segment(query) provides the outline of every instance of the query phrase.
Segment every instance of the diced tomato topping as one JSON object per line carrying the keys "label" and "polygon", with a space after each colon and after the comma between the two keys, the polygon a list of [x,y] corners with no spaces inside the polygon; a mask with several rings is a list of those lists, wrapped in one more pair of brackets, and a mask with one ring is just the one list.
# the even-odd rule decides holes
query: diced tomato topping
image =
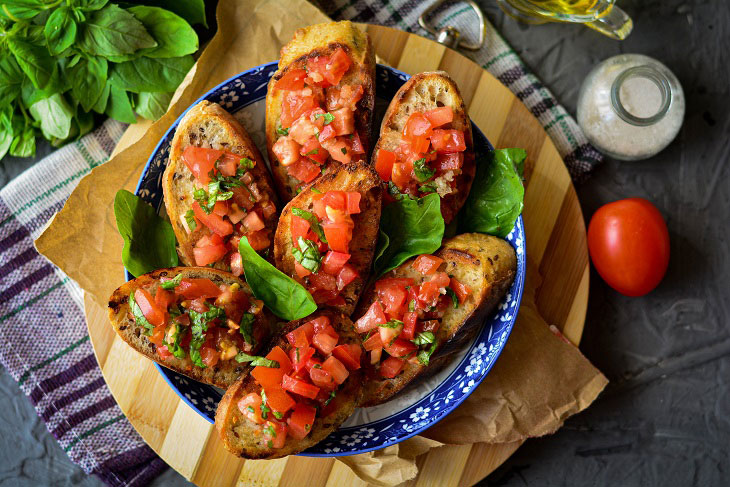
{"label": "diced tomato topping", "polygon": [[356,85],[346,85],[341,88],[335,87],[331,87],[327,89],[326,103],[328,110],[332,110],[343,107],[347,107],[351,110],[355,111],[357,102],[361,99],[364,93],[363,85],[358,84]]}
{"label": "diced tomato topping", "polygon": [[164,324],[155,327],[152,332],[151,336],[147,337],[149,341],[158,347],[162,347],[163,343],[162,344],[165,334],[166,328]]}
{"label": "diced tomato topping", "polygon": [[196,265],[203,266],[217,262],[227,254],[228,250],[225,244],[219,244],[217,245],[200,246],[196,245],[193,249],[193,252]]}
{"label": "diced tomato topping", "polygon": [[337,336],[334,330],[331,326],[331,322],[328,316],[323,315],[311,320],[306,324],[312,326],[312,336],[319,333],[325,332],[329,329],[332,329],[333,336]]}
{"label": "diced tomato topping", "polygon": [[266,201],[261,203],[261,208],[264,219],[268,219],[275,215],[276,213],[276,207],[272,201],[268,200]]}
{"label": "diced tomato topping", "polygon": [[311,272],[296,261],[294,263],[296,275],[301,278],[303,278],[312,274]]}
{"label": "diced tomato topping", "polygon": [[471,289],[467,285],[463,284],[454,278],[451,278],[449,286],[455,293],[457,296],[460,304],[463,304],[471,293]]}
{"label": "diced tomato topping", "polygon": [[208,214],[204,212],[197,201],[192,202],[192,207],[195,217],[213,232],[221,236],[229,235],[234,232],[232,224],[228,221],[223,220],[223,218],[215,213]]}
{"label": "diced tomato topping", "polygon": [[233,194],[233,201],[240,207],[248,211],[254,207],[255,203],[251,198],[251,194],[247,188],[243,187],[235,187],[230,190]]}
{"label": "diced tomato topping", "polygon": [[241,157],[235,154],[225,152],[219,159],[216,165],[218,169],[222,175],[230,177],[235,176]]}
{"label": "diced tomato topping", "polygon": [[385,324],[387,321],[382,307],[376,299],[371,305],[365,315],[364,315],[355,322],[355,328],[358,333],[365,333],[377,327],[381,324]]}
{"label": "diced tomato topping", "polygon": [[325,126],[320,132],[318,139],[321,145],[322,144],[336,136],[336,129],[330,124]]}
{"label": "diced tomato topping", "polygon": [[294,375],[298,374],[306,365],[309,359],[311,359],[315,352],[314,348],[307,346],[303,347],[297,348],[292,348],[290,351],[290,359],[292,363],[293,371]]}
{"label": "diced tomato topping", "polygon": [[328,274],[321,272],[314,274],[309,275],[310,288],[313,290],[321,290],[332,291],[336,289],[336,278]]}
{"label": "diced tomato topping", "polygon": [[309,90],[306,89],[299,92],[287,92],[283,99],[280,121],[282,128],[289,128],[292,124],[295,121],[307,112],[319,106],[317,102],[312,94],[306,95],[302,93]]}
{"label": "diced tomato topping", "polygon": [[298,161],[300,157],[300,145],[290,137],[281,137],[272,145],[272,151],[283,166],[290,166]]}
{"label": "diced tomato topping", "polygon": [[282,379],[281,386],[284,390],[289,391],[295,394],[312,399],[316,397],[319,392],[320,388],[302,380],[296,379],[285,374]]}
{"label": "diced tomato topping", "polygon": [[300,155],[310,158],[318,164],[324,164],[326,161],[328,156],[328,152],[322,147],[316,137],[311,137],[302,147],[300,150]]}
{"label": "diced tomato topping", "polygon": [[[423,113],[417,112],[412,112],[406,123],[403,131],[403,135],[406,140],[412,140],[419,137],[430,137],[432,130],[431,122],[425,117]],[[425,152],[425,150],[419,152]]]}
{"label": "diced tomato topping", "polygon": [[219,287],[214,284],[210,279],[202,278],[183,278],[178,286],[173,290],[176,294],[181,295],[187,299],[206,298],[217,298],[222,292]]}
{"label": "diced tomato topping", "polygon": [[312,77],[312,73],[318,73],[329,85],[338,85],[342,77],[350,67],[352,62],[347,53],[339,46],[330,56],[320,56],[307,59],[307,70]]}
{"label": "diced tomato topping", "polygon": [[410,140],[411,146],[411,150],[415,153],[420,155],[428,151],[429,145],[430,144],[429,139],[425,136],[413,136]]}
{"label": "diced tomato topping", "polygon": [[201,358],[206,367],[212,367],[216,365],[220,358],[220,354],[218,352],[214,347],[210,346],[203,345],[200,349]]}
{"label": "diced tomato topping", "polygon": [[285,444],[288,430],[288,428],[284,423],[277,421],[266,421],[266,422],[263,428],[263,440],[274,449],[282,448]]}
{"label": "diced tomato topping", "polygon": [[428,120],[433,128],[439,127],[448,123],[452,122],[454,117],[453,109],[449,106],[443,106],[425,112],[424,115]]}
{"label": "diced tomato topping", "polygon": [[335,382],[339,385],[345,381],[350,374],[344,364],[334,356],[330,356],[323,362],[322,367],[325,370],[333,377]]}
{"label": "diced tomato topping", "polygon": [[250,393],[239,400],[237,404],[240,411],[248,420],[257,424],[263,424],[264,420],[261,415],[261,411],[262,397],[257,393]]}
{"label": "diced tomato topping", "polygon": [[446,272],[435,272],[429,280],[436,283],[440,288],[444,288],[449,286],[451,279]]}
{"label": "diced tomato topping", "polygon": [[389,315],[399,316],[403,313],[402,309],[406,301],[407,293],[405,286],[390,279],[382,279],[375,283],[375,289],[385,308],[385,312]]}
{"label": "diced tomato topping", "polygon": [[176,299],[174,293],[170,291],[166,290],[161,287],[158,287],[155,293],[154,298],[155,304],[162,310],[166,312],[170,305],[174,303]]}
{"label": "diced tomato topping", "polygon": [[380,375],[385,378],[393,378],[397,376],[402,370],[405,364],[405,362],[401,359],[391,356],[386,359],[381,363],[380,368]]}
{"label": "diced tomato topping", "polygon": [[452,130],[435,129],[430,137],[434,149],[438,152],[460,152],[466,150],[464,134],[462,131],[451,129]]}
{"label": "diced tomato topping", "polygon": [[453,153],[439,153],[435,163],[433,167],[439,171],[444,172],[449,170],[458,169],[462,167],[464,159],[464,152],[455,152]]}
{"label": "diced tomato topping", "polygon": [[306,237],[310,229],[310,223],[305,219],[295,215],[291,215],[291,234],[293,242],[297,242],[299,237]]}
{"label": "diced tomato topping", "polygon": [[353,344],[347,344],[343,345],[339,345],[333,349],[332,355],[345,365],[350,370],[356,370],[360,368],[360,363],[361,349],[359,345]]}
{"label": "diced tomato topping", "polygon": [[375,349],[370,352],[370,363],[374,365],[375,364],[376,364],[380,361],[382,354],[383,349],[381,347]]}
{"label": "diced tomato topping", "polygon": [[353,133],[355,128],[354,112],[348,108],[341,108],[330,112],[334,119],[331,123],[337,136],[347,135]]}
{"label": "diced tomato topping", "polygon": [[305,183],[308,183],[314,180],[321,173],[321,167],[305,158],[301,158],[296,162],[287,168],[289,175],[296,179]]}
{"label": "diced tomato topping", "polygon": [[353,267],[348,264],[345,264],[337,275],[337,289],[341,291],[358,277],[358,273]]}
{"label": "diced tomato topping", "polygon": [[243,273],[243,267],[241,254],[239,252],[231,253],[230,261],[231,273],[237,277],[241,276]]}
{"label": "diced tomato topping", "polygon": [[[305,145],[310,139],[315,138],[316,133],[319,132],[318,127],[306,116],[302,116],[302,117],[293,122],[288,132],[288,136],[294,140],[300,145]],[[300,155],[302,152],[300,149]]]}
{"label": "diced tomato topping", "polygon": [[365,154],[365,149],[360,138],[359,134],[356,130],[352,136],[351,143],[351,149],[353,154]]}
{"label": "diced tomato topping", "polygon": [[373,333],[368,339],[363,342],[363,346],[365,350],[370,351],[374,350],[383,346],[383,344],[379,333]]}
{"label": "diced tomato topping", "polygon": [[309,375],[311,380],[314,385],[322,389],[330,391],[335,389],[337,385],[333,377],[330,372],[322,368],[318,367],[314,367],[309,370]]}
{"label": "diced tomato topping", "polygon": [[280,90],[297,91],[304,88],[304,80],[307,76],[306,70],[302,69],[290,69],[275,83],[275,87]]}
{"label": "diced tomato topping", "polygon": [[290,344],[294,347],[306,347],[310,344],[310,340],[307,331],[307,326],[309,323],[299,327],[288,333],[287,333],[286,337]]}
{"label": "diced tomato topping", "polygon": [[326,333],[319,333],[314,335],[313,341],[313,345],[324,355],[329,355],[336,346],[338,341],[338,339]]}
{"label": "diced tomato topping", "polygon": [[401,189],[404,189],[412,179],[413,165],[414,164],[406,162],[407,163],[395,163],[392,170],[391,179],[396,186]]}
{"label": "diced tomato topping", "polygon": [[352,254],[343,253],[330,250],[325,256],[322,262],[322,269],[325,273],[336,276],[350,258]]}
{"label": "diced tomato topping", "polygon": [[354,191],[350,191],[345,193],[346,197],[346,206],[345,210],[348,215],[359,214],[361,211],[360,207],[360,203],[362,196],[360,192]]}
{"label": "diced tomato topping", "polygon": [[435,333],[437,332],[440,327],[440,321],[438,320],[427,320],[422,322],[423,331],[429,331]]}
{"label": "diced tomato topping", "polygon": [[291,362],[287,354],[277,345],[266,355],[266,358],[279,362],[279,368],[274,368],[258,366],[253,369],[251,373],[255,380],[265,388],[273,388],[280,387],[281,382],[284,375],[289,373],[292,367]]}
{"label": "diced tomato topping", "polygon": [[246,215],[246,211],[238,205],[234,203],[230,203],[228,211],[228,217],[232,224],[236,224],[240,222]]}
{"label": "diced tomato topping", "polygon": [[188,145],[183,152],[182,159],[198,181],[203,185],[207,185],[210,180],[209,173],[214,169],[215,163],[222,155],[224,151]]}
{"label": "diced tomato topping", "polygon": [[352,239],[352,234],[355,223],[349,222],[336,223],[324,221],[322,226],[330,248],[338,252],[347,253],[349,252],[349,244]]}
{"label": "diced tomato topping", "polygon": [[246,233],[256,232],[265,228],[265,224],[256,211],[249,213],[243,220],[243,224],[246,230]]}
{"label": "diced tomato topping", "polygon": [[156,348],[157,352],[163,360],[167,360],[168,358],[173,357],[173,354],[169,352],[167,346],[163,345]]}
{"label": "diced tomato topping", "polygon": [[312,429],[316,415],[316,409],[309,405],[302,403],[297,403],[293,411],[287,421],[289,428],[289,434],[295,439],[300,440],[306,437]]}
{"label": "diced tomato topping", "polygon": [[263,387],[266,394],[267,405],[273,410],[282,414],[286,413],[290,409],[295,406],[295,401],[279,386],[274,387]]}
{"label": "diced tomato topping", "polygon": [[406,340],[413,340],[415,336],[415,332],[417,323],[417,319],[418,315],[417,312],[405,312],[402,320],[404,324],[400,337]]}
{"label": "diced tomato topping", "polygon": [[377,155],[375,162],[375,168],[378,173],[383,180],[387,182],[391,180],[391,175],[393,170],[393,166],[396,161],[396,153],[382,149],[379,149]]}
{"label": "diced tomato topping", "polygon": [[444,260],[436,256],[425,254],[423,254],[418,256],[412,264],[413,268],[419,272],[424,275],[430,275],[436,272],[438,268],[444,261]]}
{"label": "diced tomato topping", "polygon": [[415,344],[410,341],[401,338],[397,338],[389,345],[384,343],[384,348],[391,356],[396,357],[404,357],[411,353],[416,351],[418,348]]}
{"label": "diced tomato topping", "polygon": [[259,251],[268,248],[270,244],[270,240],[268,236],[268,232],[265,230],[262,230],[250,233],[246,237],[249,243],[254,250]]}
{"label": "diced tomato topping", "polygon": [[393,342],[400,334],[404,326],[396,322],[392,322],[387,326],[380,326],[378,329],[383,346],[387,348],[387,346]]}

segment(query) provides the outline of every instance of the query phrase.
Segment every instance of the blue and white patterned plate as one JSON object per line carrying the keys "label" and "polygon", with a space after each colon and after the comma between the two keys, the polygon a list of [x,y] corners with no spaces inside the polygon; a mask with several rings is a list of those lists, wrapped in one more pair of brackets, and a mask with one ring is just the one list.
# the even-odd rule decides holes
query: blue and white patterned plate
{"label": "blue and white patterned plate", "polygon": [[[493,316],[484,323],[477,337],[456,356],[449,366],[437,374],[408,388],[386,404],[360,409],[340,428],[320,443],[301,454],[308,456],[336,456],[357,454],[386,447],[404,440],[435,424],[461,404],[481,382],[490,370],[504,346],[515,322],[523,291],[526,266],[524,226],[521,216],[507,239],[517,252],[517,272],[515,281]],[[277,62],[271,62],[244,72],[218,85],[199,99],[219,103],[240,120],[265,155],[264,102],[268,81],[277,68]],[[157,367],[168,383],[182,399],[208,421],[213,422],[217,405],[222,396],[222,390],[198,382],[162,367]],[[135,193],[165,214],[161,183],[173,135],[183,113],[161,139],[144,169]],[[401,85],[409,78],[407,74],[386,66],[377,65],[377,81],[376,128],[384,109]],[[493,148],[490,143],[477,127],[473,124],[474,142],[477,153],[485,153]],[[127,279],[133,278],[127,272]]]}

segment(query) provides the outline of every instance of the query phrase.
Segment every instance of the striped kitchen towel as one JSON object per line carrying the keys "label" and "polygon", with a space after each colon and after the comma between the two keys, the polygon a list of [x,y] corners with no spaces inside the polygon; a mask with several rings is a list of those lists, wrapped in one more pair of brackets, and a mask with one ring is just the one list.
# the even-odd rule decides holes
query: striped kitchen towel
{"label": "striped kitchen towel", "polygon": [[83,313],[80,289],[59,270],[36,252],[33,243],[51,217],[60,209],[80,179],[95,167],[105,162],[125,129],[123,124],[110,120],[92,134],[55,152],[18,177],[0,191],[0,341],[0,360],[30,400],[38,414],[70,458],[88,473],[94,473],[112,486],[144,486],[166,468],[165,463],[146,445],[121,412],[105,383],[91,346]]}
{"label": "striped kitchen towel", "polygon": [[[505,41],[492,25],[487,22],[486,40],[481,50],[474,52],[462,51],[507,86],[526,106],[541,123],[555,144],[575,183],[583,182],[604,157],[591,145],[574,119],[535,75],[531,73],[522,60]],[[330,17],[389,26],[431,37],[418,23],[418,18],[424,10],[433,4],[433,0],[343,0],[323,1],[318,3]],[[429,21],[437,30],[446,26],[455,26],[466,40],[474,43],[478,38],[478,20],[471,7],[464,2],[448,2],[431,16]]]}

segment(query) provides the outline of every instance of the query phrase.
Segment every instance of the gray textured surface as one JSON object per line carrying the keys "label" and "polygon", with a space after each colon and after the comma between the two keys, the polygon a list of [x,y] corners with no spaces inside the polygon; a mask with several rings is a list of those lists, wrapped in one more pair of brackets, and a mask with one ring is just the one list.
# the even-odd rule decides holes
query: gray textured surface
{"label": "gray textured surface", "polygon": [[[635,32],[623,43],[614,42],[582,27],[565,25],[521,26],[500,14],[492,1],[481,0],[490,19],[568,109],[573,112],[580,83],[593,65],[614,54],[636,51],[657,58],[675,72],[684,86],[688,106],[684,127],[674,144],[651,160],[634,163],[606,162],[578,192],[585,215],[589,217],[600,205],[623,197],[642,196],[654,202],[667,220],[673,249],[668,275],[656,291],[643,298],[625,298],[612,291],[592,272],[588,315],[581,349],[612,381],[606,391],[587,411],[573,418],[554,436],[531,440],[480,485],[623,485],[727,485],[730,481],[730,331],[730,262],[728,221],[730,217],[730,116],[730,3],[725,0],[639,0],[619,2],[634,16]],[[19,448],[0,453],[0,485],[101,485],[96,478],[87,478],[67,458],[34,414],[29,402],[2,369],[0,383],[0,437]],[[27,162],[1,162],[0,184],[17,175]],[[180,476],[169,470],[154,485],[187,485]]]}

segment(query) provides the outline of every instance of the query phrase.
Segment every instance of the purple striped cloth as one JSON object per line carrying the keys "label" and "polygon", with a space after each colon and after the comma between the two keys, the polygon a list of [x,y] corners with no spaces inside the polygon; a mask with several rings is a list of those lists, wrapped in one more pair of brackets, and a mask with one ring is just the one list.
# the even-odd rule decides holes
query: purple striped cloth
{"label": "purple striped cloth", "polygon": [[109,120],[91,135],[52,154],[14,180],[0,191],[0,342],[0,361],[31,401],[37,413],[74,463],[113,486],[143,486],[167,467],[144,442],[121,412],[105,383],[91,346],[83,313],[80,288],[35,250],[33,242],[48,221],[63,205],[78,181],[94,167],[105,162],[121,136],[125,125]]}

